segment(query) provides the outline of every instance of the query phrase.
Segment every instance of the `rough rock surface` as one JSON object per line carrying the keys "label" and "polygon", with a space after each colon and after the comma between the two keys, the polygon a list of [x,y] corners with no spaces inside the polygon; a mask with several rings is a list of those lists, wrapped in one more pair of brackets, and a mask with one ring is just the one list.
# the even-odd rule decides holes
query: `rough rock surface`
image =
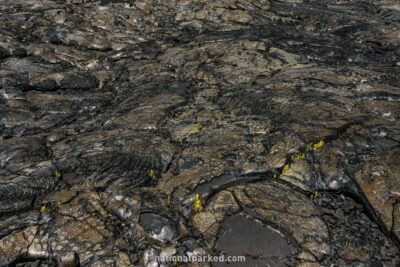
{"label": "rough rock surface", "polygon": [[[193,0],[162,1],[152,0],[70,0],[66,1],[0,0],[0,266],[231,266],[399,266],[400,241],[400,5],[397,0],[283,0],[279,1]],[[156,256],[210,256],[246,256],[246,263],[201,262],[189,263],[177,261],[162,263]]]}

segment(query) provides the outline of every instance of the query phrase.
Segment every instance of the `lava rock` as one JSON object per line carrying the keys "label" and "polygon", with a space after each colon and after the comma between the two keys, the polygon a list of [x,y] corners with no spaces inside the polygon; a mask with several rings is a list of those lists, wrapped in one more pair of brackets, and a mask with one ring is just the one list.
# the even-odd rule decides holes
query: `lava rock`
{"label": "lava rock", "polygon": [[145,213],[141,214],[139,223],[148,231],[153,238],[160,241],[164,243],[171,240],[177,236],[179,232],[176,226],[173,222],[164,217],[157,214],[151,213]]}
{"label": "lava rock", "polygon": [[58,266],[63,267],[76,267],[80,266],[80,262],[79,255],[75,252],[67,252],[69,253],[64,253],[64,254],[58,257]]}
{"label": "lava rock", "polygon": [[17,57],[25,57],[27,56],[27,52],[26,49],[22,48],[18,48],[16,49],[12,52],[12,56]]}
{"label": "lava rock", "polygon": [[56,90],[58,86],[56,81],[55,81],[52,79],[47,79],[42,81],[35,86],[35,88],[41,91],[52,91]]}
{"label": "lava rock", "polygon": [[98,84],[98,80],[94,77],[90,75],[84,74],[77,74],[79,75],[68,76],[62,79],[60,83],[60,88],[63,89],[80,89],[85,90],[89,89],[96,88]]}
{"label": "lava rock", "polygon": [[58,45],[62,43],[61,39],[56,35],[54,35],[49,38],[49,42],[52,44]]}
{"label": "lava rock", "polygon": [[129,0],[101,0],[101,4],[100,2],[101,5],[106,5],[112,3],[120,3],[129,2]]}
{"label": "lava rock", "polygon": [[222,225],[222,226],[216,245],[216,249],[233,256],[242,255],[250,255],[253,257],[261,257],[265,259],[264,266],[269,265],[269,260],[278,259],[282,259],[292,254],[292,247],[288,243],[284,236],[258,223],[250,221],[243,216],[235,215],[227,218]]}
{"label": "lava rock", "polygon": [[5,58],[9,56],[9,52],[5,49],[2,47],[0,47],[0,59],[1,59]]}

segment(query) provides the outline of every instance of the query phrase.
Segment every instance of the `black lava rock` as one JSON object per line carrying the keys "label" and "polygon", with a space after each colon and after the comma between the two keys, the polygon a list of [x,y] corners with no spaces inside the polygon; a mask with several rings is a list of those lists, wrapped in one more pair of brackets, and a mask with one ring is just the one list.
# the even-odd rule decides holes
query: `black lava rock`
{"label": "black lava rock", "polygon": [[112,3],[119,3],[130,2],[127,0],[102,0],[101,3],[101,5],[106,5]]}
{"label": "black lava rock", "polygon": [[97,87],[98,83],[97,79],[94,77],[90,75],[85,74],[83,75],[75,75],[66,77],[62,79],[60,84],[60,88],[65,89],[91,89]]}
{"label": "black lava rock", "polygon": [[37,90],[44,91],[52,91],[56,90],[58,86],[56,82],[57,81],[55,81],[51,79],[46,79],[35,86]]}
{"label": "black lava rock", "polygon": [[23,48],[19,48],[15,49],[12,53],[12,56],[17,57],[26,57],[27,55],[27,51]]}
{"label": "black lava rock", "polygon": [[2,47],[0,47],[0,59],[2,59],[8,57],[9,55],[8,51]]}

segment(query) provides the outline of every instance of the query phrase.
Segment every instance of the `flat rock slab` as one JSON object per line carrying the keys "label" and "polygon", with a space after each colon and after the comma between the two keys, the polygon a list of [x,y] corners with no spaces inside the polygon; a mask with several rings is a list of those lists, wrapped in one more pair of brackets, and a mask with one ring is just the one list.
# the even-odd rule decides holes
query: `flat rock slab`
{"label": "flat rock slab", "polygon": [[[183,266],[175,262],[162,265],[156,256],[213,256],[221,252],[233,256],[245,255],[248,259],[228,266],[396,266],[400,263],[400,136],[399,132],[400,112],[400,53],[400,0],[305,1],[227,0],[208,1],[100,0],[0,0],[0,266],[72,266],[79,260],[81,266]],[[213,262],[199,266],[224,266],[228,264]]]}
{"label": "flat rock slab", "polygon": [[[292,254],[293,248],[284,236],[276,231],[262,225],[262,224],[252,221],[241,215],[234,215],[227,218],[221,226],[220,234],[218,236],[218,240],[216,243],[216,249],[229,256],[246,256],[249,260],[254,261],[250,258],[260,258],[254,262],[258,266],[265,266],[269,263],[277,262]],[[235,266],[243,266],[238,263],[240,265],[232,265]]]}

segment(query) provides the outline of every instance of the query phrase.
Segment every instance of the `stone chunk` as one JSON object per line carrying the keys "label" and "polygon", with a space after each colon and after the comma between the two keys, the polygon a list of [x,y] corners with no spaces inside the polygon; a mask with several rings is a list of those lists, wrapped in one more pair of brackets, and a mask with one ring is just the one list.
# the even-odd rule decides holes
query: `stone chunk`
{"label": "stone chunk", "polygon": [[94,77],[90,75],[84,74],[80,74],[76,75],[68,76],[62,79],[60,83],[60,88],[65,89],[80,89],[84,90],[96,88],[98,84],[98,80]]}
{"label": "stone chunk", "polygon": [[[250,255],[254,257],[262,257],[268,259],[282,259],[292,254],[292,247],[288,243],[284,236],[275,231],[263,226],[263,225],[249,220],[243,216],[238,215],[234,215],[227,218],[222,225],[218,240],[216,244],[216,249],[220,250],[229,255],[235,256],[240,255]],[[268,260],[266,260],[267,265]]]}

